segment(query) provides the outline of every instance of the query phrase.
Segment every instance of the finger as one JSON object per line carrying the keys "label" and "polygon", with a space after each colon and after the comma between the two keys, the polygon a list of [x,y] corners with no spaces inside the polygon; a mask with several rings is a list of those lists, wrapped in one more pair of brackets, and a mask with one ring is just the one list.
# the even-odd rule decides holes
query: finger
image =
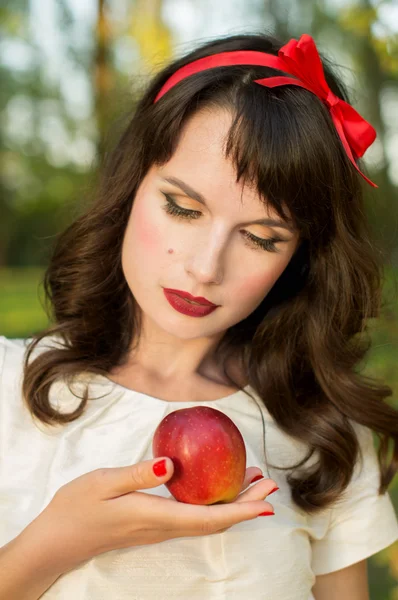
{"label": "finger", "polygon": [[246,470],[244,481],[242,485],[242,490],[240,491],[243,491],[248,488],[251,484],[252,480],[257,476],[263,476],[263,474],[260,468],[258,467],[248,467]]}
{"label": "finger", "polygon": [[[247,467],[246,472],[241,492],[245,491],[252,483],[254,478],[258,477],[259,476],[263,477],[262,470],[258,467]],[[266,480],[272,482],[273,486],[273,488],[278,486],[277,485],[272,479],[270,479]],[[172,494],[166,497],[168,498],[172,498]],[[242,496],[237,496],[240,497]]]}
{"label": "finger", "polygon": [[225,529],[229,528],[240,522],[257,518],[259,514],[265,511],[274,511],[273,506],[268,502],[261,500],[246,502],[236,502],[206,506],[181,503],[177,506],[172,502],[170,507],[166,512],[164,504],[160,516],[164,527],[167,519],[168,528],[182,530],[185,535],[202,535],[207,535]]}
{"label": "finger", "polygon": [[278,487],[275,482],[271,479],[263,479],[255,483],[242,493],[236,498],[235,502],[242,502],[244,503],[267,498],[271,491]]}
{"label": "finger", "polygon": [[[157,487],[170,479],[174,472],[174,468],[173,461],[168,457],[160,457],[143,461],[126,467],[108,468],[104,468],[98,469],[92,472],[90,482],[98,491],[103,499],[111,499],[137,490]],[[166,474],[162,475],[156,475],[152,467],[163,459],[165,459]]]}

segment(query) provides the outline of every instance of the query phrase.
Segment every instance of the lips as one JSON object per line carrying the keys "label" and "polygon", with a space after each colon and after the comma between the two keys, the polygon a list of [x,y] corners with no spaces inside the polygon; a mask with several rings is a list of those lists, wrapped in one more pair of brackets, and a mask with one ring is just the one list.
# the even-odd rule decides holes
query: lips
{"label": "lips", "polygon": [[205,317],[209,315],[216,310],[217,310],[218,306],[217,305],[207,306],[200,304],[196,304],[184,298],[173,292],[163,289],[164,294],[167,300],[172,307],[178,312],[184,315],[191,317]]}
{"label": "lips", "polygon": [[179,290],[168,288],[163,288],[168,292],[173,293],[177,295],[186,300],[188,300],[196,303],[201,305],[210,306],[218,306],[205,298],[203,297],[196,297],[192,295],[187,292]]}

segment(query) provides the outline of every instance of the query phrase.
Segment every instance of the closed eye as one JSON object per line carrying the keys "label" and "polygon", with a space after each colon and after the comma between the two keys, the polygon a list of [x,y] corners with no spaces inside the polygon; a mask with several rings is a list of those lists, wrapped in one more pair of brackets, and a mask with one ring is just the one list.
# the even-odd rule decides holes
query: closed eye
{"label": "closed eye", "polygon": [[[191,221],[199,218],[203,214],[199,211],[191,210],[181,208],[169,194],[162,192],[166,199],[166,204],[161,207],[168,214],[174,218]],[[284,242],[288,241],[277,236],[266,239],[255,236],[249,232],[243,230],[244,237],[253,245],[255,249],[261,249],[270,252],[281,252],[276,248],[275,243]]]}

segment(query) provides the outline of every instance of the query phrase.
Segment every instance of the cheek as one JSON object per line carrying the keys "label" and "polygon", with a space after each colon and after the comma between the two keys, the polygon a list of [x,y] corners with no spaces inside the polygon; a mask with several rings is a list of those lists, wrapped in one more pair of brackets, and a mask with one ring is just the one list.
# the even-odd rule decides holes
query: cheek
{"label": "cheek", "polygon": [[137,285],[139,281],[143,283],[154,277],[161,266],[163,242],[161,228],[150,217],[150,210],[145,208],[145,203],[138,204],[133,206],[133,208],[127,228],[122,251],[122,266],[125,277],[131,287]]}
{"label": "cheek", "polygon": [[162,231],[151,216],[148,211],[145,210],[145,206],[142,204],[137,206],[137,210],[133,210],[131,225],[130,238],[134,246],[140,250],[146,253],[147,256],[157,254],[163,245]]}
{"label": "cheek", "polygon": [[266,294],[268,293],[282,273],[286,265],[283,262],[283,265],[280,264],[271,266],[263,271],[241,277],[239,280],[237,292],[236,291],[238,297],[252,301],[257,302],[263,299]]}

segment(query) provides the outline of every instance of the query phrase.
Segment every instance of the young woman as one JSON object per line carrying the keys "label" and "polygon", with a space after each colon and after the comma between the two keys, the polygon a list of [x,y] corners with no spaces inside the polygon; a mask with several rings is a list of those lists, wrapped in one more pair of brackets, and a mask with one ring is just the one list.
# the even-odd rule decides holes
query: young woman
{"label": "young woman", "polygon": [[[245,33],[211,41],[167,66],[149,83],[115,149],[108,155],[95,201],[59,236],[44,281],[53,326],[26,340],[1,339],[0,536],[0,598],[60,600],[114,598],[125,600],[184,599],[367,600],[366,559],[398,540],[398,524],[388,490],[398,465],[398,414],[385,400],[392,390],[359,373],[358,364],[368,351],[367,320],[378,316],[381,302],[382,264],[363,212],[362,186],[374,184],[360,171],[359,160],[376,136],[373,128],[350,105],[342,85],[308,34],[284,44],[267,35]],[[222,411],[234,421],[245,440],[248,467],[242,491],[232,503],[204,506],[176,502],[163,484],[174,475],[172,457],[152,458],[152,437],[157,426],[169,412],[200,404]],[[380,437],[380,452],[377,456],[372,431]],[[388,442],[393,441],[393,457],[387,462]]]}

